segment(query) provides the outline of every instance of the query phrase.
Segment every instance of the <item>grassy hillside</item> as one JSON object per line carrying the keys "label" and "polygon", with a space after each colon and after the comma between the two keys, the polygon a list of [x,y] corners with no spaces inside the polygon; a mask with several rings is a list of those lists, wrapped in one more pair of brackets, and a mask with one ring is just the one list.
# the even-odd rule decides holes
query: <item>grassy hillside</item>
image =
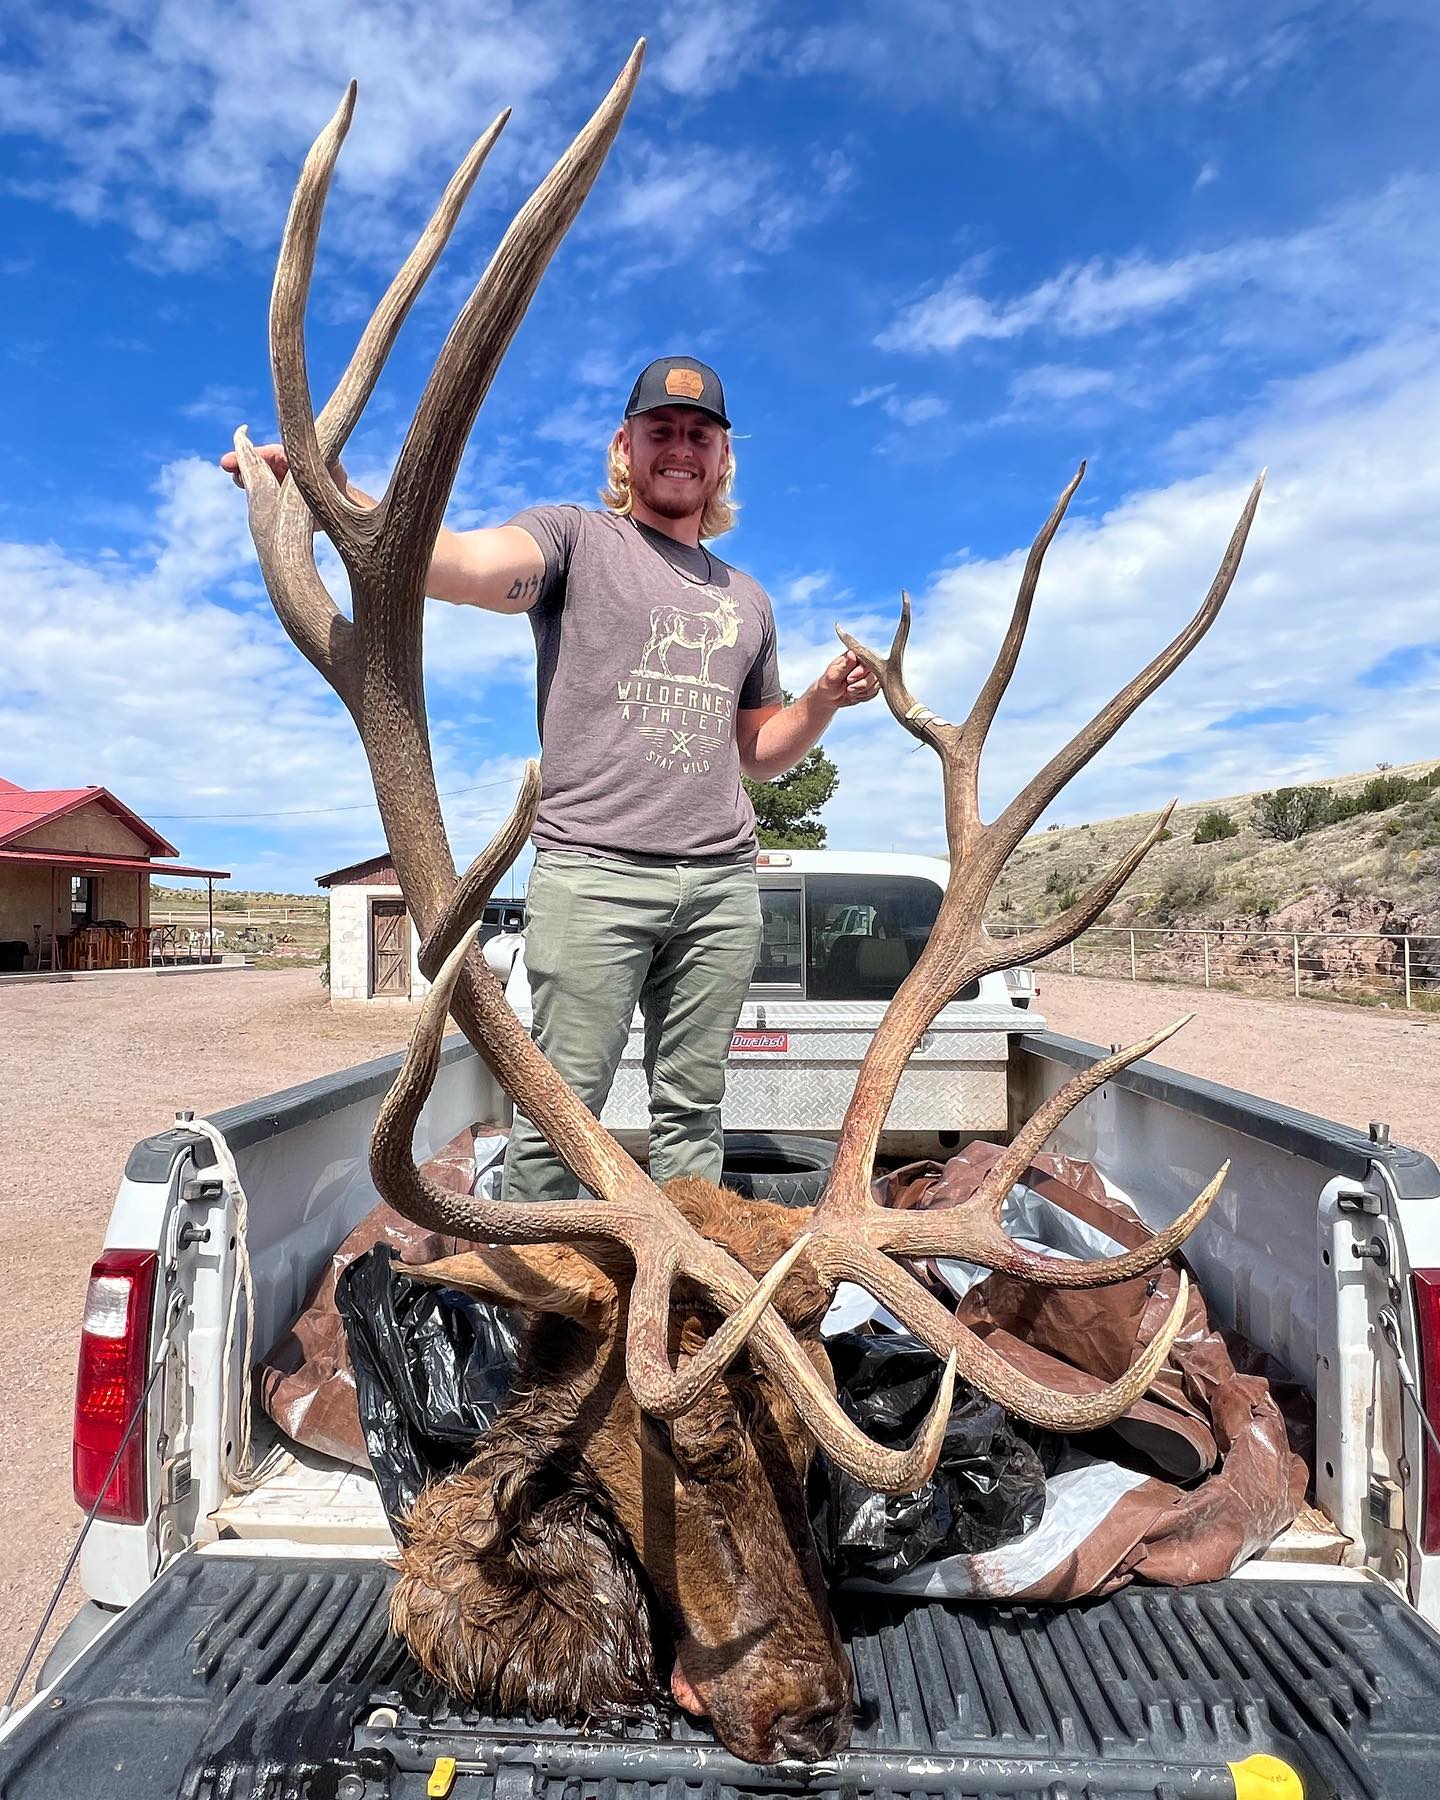
{"label": "grassy hillside", "polygon": [[[1267,918],[1322,888],[1341,897],[1382,901],[1417,917],[1440,909],[1440,785],[1397,804],[1318,826],[1285,843],[1260,835],[1253,821],[1258,791],[1177,805],[1167,839],[1156,845],[1106,917],[1120,923],[1164,924],[1175,918],[1208,919]],[[1052,828],[1028,837],[1017,849],[996,885],[991,912],[1000,920],[1018,922],[1051,916],[1069,903],[1150,826],[1155,816],[1140,814],[1073,827]],[[1374,770],[1331,778],[1316,785],[1352,802],[1377,778]],[[1193,840],[1200,821],[1213,812],[1225,813],[1237,828],[1235,835],[1197,844]],[[1427,761],[1396,767],[1387,775],[1418,781],[1438,766]]]}

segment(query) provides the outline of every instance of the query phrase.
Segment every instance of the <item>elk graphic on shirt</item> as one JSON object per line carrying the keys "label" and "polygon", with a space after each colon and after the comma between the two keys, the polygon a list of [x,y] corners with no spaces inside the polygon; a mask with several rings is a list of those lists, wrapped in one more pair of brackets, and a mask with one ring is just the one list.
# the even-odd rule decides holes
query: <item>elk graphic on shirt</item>
{"label": "elk graphic on shirt", "polygon": [[[700,592],[716,603],[707,611],[693,611],[669,604],[651,610],[649,637],[637,668],[631,672],[642,677],[692,680],[699,686],[724,686],[710,679],[710,662],[714,652],[735,645],[740,635],[740,615],[735,599],[723,591],[709,586]],[[670,652],[675,649],[699,652],[699,671],[694,676],[671,669]]]}

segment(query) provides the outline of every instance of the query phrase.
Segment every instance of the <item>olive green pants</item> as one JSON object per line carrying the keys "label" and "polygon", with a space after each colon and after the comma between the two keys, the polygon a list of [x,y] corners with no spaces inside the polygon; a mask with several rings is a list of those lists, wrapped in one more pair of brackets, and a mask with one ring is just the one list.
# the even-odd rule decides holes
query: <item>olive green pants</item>
{"label": "olive green pants", "polygon": [[[533,1003],[532,1035],[542,1052],[597,1117],[609,1094],[638,1004],[644,1021],[643,1062],[650,1093],[649,1170],[659,1184],[681,1174],[718,1181],[724,1157],[720,1110],[731,1038],[759,955],[761,917],[755,872],[750,865],[669,864],[656,867],[544,850],[538,854],[527,894],[525,956]],[[530,1120],[517,1112],[506,1156],[504,1197],[521,1202],[574,1198],[578,1185]]]}

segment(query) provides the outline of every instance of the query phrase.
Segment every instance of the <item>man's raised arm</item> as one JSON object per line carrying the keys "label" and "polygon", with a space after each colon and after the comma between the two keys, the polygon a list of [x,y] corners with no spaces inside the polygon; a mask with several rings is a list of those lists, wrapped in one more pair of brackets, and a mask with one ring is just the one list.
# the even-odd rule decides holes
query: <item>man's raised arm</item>
{"label": "man's raised arm", "polygon": [[[431,597],[501,613],[517,614],[528,611],[538,598],[545,573],[541,549],[527,531],[516,525],[460,532],[441,527],[427,576],[426,593]],[[282,445],[272,444],[258,447],[258,452],[279,482],[288,474],[288,462]],[[332,471],[350,499],[360,506],[375,506],[375,499],[352,484],[339,463]],[[242,486],[235,451],[221,456],[220,467],[230,473],[237,486]]]}

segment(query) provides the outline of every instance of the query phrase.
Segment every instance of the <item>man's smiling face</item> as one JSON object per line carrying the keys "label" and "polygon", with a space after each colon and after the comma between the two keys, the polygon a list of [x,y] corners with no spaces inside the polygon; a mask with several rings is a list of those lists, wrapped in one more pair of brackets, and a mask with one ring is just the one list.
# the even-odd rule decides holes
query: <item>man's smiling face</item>
{"label": "man's smiling face", "polygon": [[698,514],[721,485],[730,464],[728,434],[711,415],[693,407],[665,406],[636,415],[621,429],[617,439],[630,467],[633,493],[642,504],[659,517],[678,520]]}

